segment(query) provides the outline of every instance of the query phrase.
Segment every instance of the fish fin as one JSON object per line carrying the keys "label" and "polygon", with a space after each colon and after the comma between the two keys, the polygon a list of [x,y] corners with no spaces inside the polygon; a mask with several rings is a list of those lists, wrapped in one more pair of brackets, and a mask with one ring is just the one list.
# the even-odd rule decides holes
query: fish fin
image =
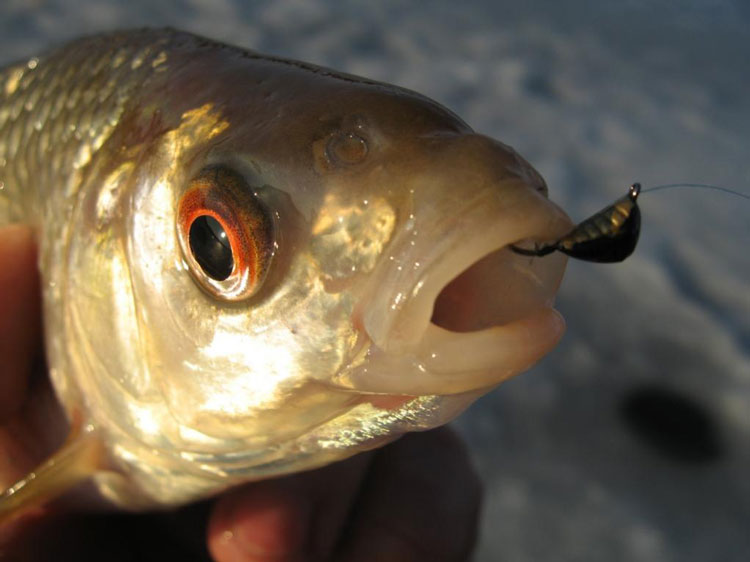
{"label": "fish fin", "polygon": [[30,508],[39,506],[55,498],[74,486],[86,480],[103,466],[104,450],[101,440],[90,425],[84,425],[78,416],[75,416],[68,437],[61,447],[49,458],[22,479],[0,494],[0,524],[14,519]]}

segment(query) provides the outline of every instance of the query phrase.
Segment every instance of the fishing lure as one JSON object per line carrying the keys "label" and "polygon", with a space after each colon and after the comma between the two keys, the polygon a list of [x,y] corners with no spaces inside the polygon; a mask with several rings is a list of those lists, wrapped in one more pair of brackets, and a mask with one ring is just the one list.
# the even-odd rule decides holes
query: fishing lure
{"label": "fishing lure", "polygon": [[708,184],[682,183],[659,185],[642,190],[640,183],[635,183],[630,186],[628,193],[624,196],[580,223],[566,235],[551,243],[536,245],[532,250],[514,245],[509,246],[517,254],[539,257],[545,256],[555,251],[559,251],[571,257],[585,261],[601,263],[613,263],[622,262],[633,253],[639,239],[641,218],[637,200],[641,192],[649,192],[673,188],[690,188],[711,189],[750,200],[750,196],[732,189]]}
{"label": "fishing lure", "polygon": [[629,193],[580,223],[569,233],[556,241],[548,244],[538,245],[533,249],[525,249],[512,244],[511,249],[518,254],[541,257],[557,250],[573,258],[600,263],[614,263],[623,261],[632,254],[638,242],[640,231],[640,210],[637,204],[637,199],[642,187],[638,182],[630,186]]}

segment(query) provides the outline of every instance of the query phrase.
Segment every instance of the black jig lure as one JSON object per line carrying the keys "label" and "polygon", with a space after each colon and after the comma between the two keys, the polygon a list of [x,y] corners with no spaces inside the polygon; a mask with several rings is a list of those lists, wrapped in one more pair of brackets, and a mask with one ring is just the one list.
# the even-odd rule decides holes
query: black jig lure
{"label": "black jig lure", "polygon": [[531,256],[544,256],[556,251],[562,252],[573,258],[600,263],[614,263],[623,261],[632,254],[638,242],[640,231],[640,210],[636,201],[641,189],[640,183],[634,183],[630,188],[628,194],[580,223],[569,233],[553,243],[539,245],[532,249],[525,249],[511,244],[510,249],[519,254]]}

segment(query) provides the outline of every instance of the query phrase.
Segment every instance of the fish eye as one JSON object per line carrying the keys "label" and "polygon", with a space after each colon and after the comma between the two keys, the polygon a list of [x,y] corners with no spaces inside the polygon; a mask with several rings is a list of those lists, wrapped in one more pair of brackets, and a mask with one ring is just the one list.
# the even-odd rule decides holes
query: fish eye
{"label": "fish eye", "polygon": [[228,278],[234,267],[232,248],[225,230],[219,221],[209,215],[200,215],[191,224],[188,237],[191,252],[202,269],[209,277],[218,281],[223,281]]}
{"label": "fish eye", "polygon": [[194,279],[201,288],[213,296],[222,300],[235,301],[250,297],[260,288],[272,261],[275,245],[273,222],[270,214],[243,177],[227,168],[218,166],[202,170],[191,182],[179,201],[177,213],[177,232],[184,258]]}

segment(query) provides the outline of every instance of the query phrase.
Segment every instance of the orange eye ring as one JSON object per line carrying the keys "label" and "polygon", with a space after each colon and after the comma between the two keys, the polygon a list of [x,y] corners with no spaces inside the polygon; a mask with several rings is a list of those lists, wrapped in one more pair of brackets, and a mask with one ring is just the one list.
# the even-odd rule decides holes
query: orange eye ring
{"label": "orange eye ring", "polygon": [[273,255],[274,241],[273,225],[268,212],[241,176],[223,167],[215,167],[204,170],[192,180],[179,202],[177,212],[177,233],[184,258],[193,277],[201,288],[213,296],[228,301],[242,300],[255,294],[263,282]]}

